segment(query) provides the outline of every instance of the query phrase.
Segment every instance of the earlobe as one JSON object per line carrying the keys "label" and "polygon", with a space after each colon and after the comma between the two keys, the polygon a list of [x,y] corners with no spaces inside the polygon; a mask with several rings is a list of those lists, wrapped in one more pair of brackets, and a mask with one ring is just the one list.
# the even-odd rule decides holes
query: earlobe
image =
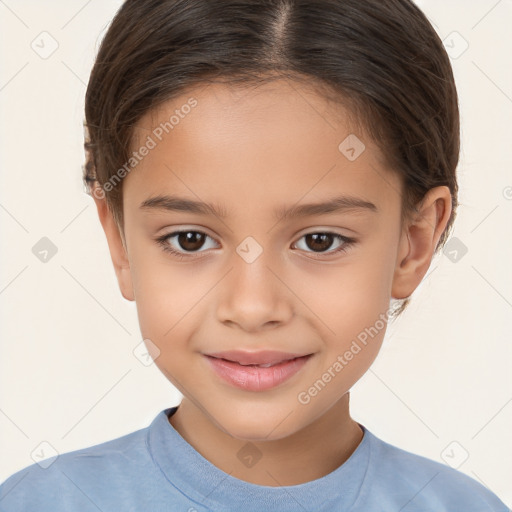
{"label": "earlobe", "polygon": [[429,190],[420,204],[414,217],[404,227],[401,234],[391,292],[391,296],[396,299],[401,299],[409,297],[421,282],[428,269],[440,238],[445,229],[451,214],[452,205],[450,189],[444,185]]}
{"label": "earlobe", "polygon": [[126,248],[118,226],[109,208],[105,198],[92,193],[97,209],[100,221],[106,236],[110,254],[121,292],[125,299],[131,301],[135,301],[130,264]]}

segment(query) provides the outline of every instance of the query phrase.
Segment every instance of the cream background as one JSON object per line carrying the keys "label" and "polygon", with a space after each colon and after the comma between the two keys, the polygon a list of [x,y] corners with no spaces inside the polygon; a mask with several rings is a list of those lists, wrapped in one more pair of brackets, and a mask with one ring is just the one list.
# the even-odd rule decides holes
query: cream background
{"label": "cream background", "polygon": [[[45,441],[61,453],[97,444],[147,426],[158,412],[179,402],[180,395],[153,365],[146,366],[132,353],[141,341],[135,306],[121,297],[102,230],[91,198],[85,194],[81,184],[83,98],[95,52],[107,25],[122,1],[0,0],[0,170],[1,174],[0,205],[1,255],[0,280],[0,480],[35,461],[30,456]],[[512,67],[509,62],[512,48],[512,0],[423,0],[417,2],[431,20],[442,39],[454,40],[454,52],[463,48],[457,32],[470,44],[467,50],[452,61],[459,92],[462,122],[462,148],[459,172],[461,204],[453,233],[469,250],[456,264],[443,254],[436,257],[406,314],[388,329],[382,351],[369,372],[352,388],[352,415],[381,438],[400,447],[438,461],[470,455],[458,469],[483,483],[512,508],[512,380],[511,376],[512,262]],[[60,46],[48,59],[41,59],[30,46],[42,31],[50,33]],[[31,249],[42,237],[48,237],[59,250],[46,264],[37,259]]]}

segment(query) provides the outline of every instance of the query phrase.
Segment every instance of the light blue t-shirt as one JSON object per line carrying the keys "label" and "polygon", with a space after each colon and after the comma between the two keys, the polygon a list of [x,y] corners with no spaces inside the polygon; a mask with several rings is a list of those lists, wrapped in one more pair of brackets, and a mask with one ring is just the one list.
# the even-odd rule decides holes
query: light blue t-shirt
{"label": "light blue t-shirt", "polygon": [[277,487],[255,485],[233,477],[214,466],[181,437],[167,419],[178,407],[162,410],[148,427],[101,444],[59,455],[49,467],[43,469],[41,462],[24,468],[7,479],[0,487],[0,512],[206,512],[297,512],[343,511],[358,512],[511,512],[499,498],[472,478],[445,465],[405,451],[382,441],[362,425],[363,439],[347,461],[326,476],[300,485]]}

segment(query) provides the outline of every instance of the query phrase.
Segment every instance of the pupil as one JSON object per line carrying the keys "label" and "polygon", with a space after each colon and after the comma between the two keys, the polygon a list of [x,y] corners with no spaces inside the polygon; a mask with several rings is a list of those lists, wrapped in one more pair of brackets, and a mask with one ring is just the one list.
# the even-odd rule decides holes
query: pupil
{"label": "pupil", "polygon": [[[308,245],[312,249],[326,250],[331,246],[332,240],[331,242],[332,235],[325,233],[321,233],[317,234],[312,234],[306,235],[307,240],[313,240],[314,242],[312,245],[308,243]],[[320,240],[320,244],[318,243]]]}
{"label": "pupil", "polygon": [[[183,232],[178,235],[178,241],[180,245],[183,249],[192,251],[196,250],[201,247],[204,242],[204,234],[197,232]],[[198,241],[200,242],[199,246],[193,245],[198,243]]]}

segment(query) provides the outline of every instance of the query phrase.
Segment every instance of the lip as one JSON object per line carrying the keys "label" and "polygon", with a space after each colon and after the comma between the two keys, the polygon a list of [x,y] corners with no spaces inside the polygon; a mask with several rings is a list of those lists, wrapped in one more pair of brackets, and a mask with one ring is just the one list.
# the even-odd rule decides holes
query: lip
{"label": "lip", "polygon": [[205,355],[238,363],[241,365],[262,364],[274,364],[304,356],[307,354],[297,354],[270,350],[252,351],[254,352],[232,350],[230,351],[225,351],[205,354]]}
{"label": "lip", "polygon": [[[269,351],[252,353],[242,352],[225,352],[214,354],[203,354],[213,371],[223,380],[236,387],[249,391],[264,391],[274,388],[283,383],[299,372],[309,360],[313,354],[301,355]],[[269,367],[249,366],[251,364],[273,364]],[[228,356],[233,359],[238,358],[242,361],[227,360]],[[221,358],[218,354],[223,354],[227,359]]]}

